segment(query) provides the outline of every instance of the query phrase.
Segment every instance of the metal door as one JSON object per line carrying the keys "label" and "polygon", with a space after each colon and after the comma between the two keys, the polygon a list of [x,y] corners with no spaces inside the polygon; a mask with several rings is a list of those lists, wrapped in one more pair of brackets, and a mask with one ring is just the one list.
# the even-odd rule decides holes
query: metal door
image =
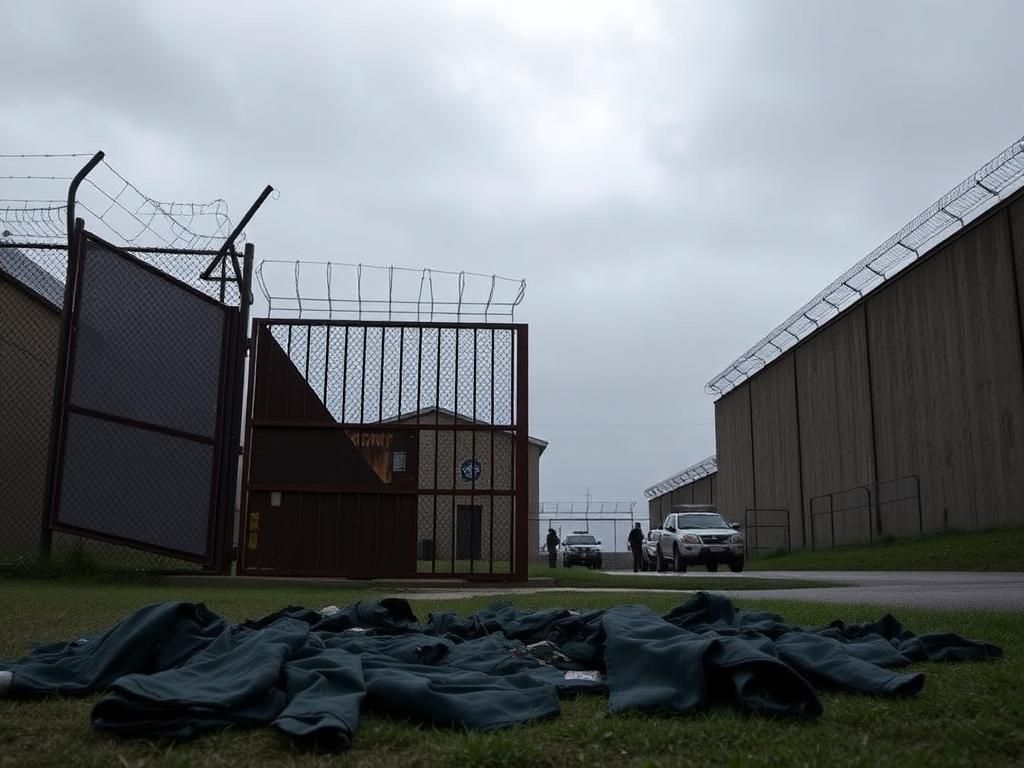
{"label": "metal door", "polygon": [[482,526],[483,508],[479,505],[459,505],[456,509],[456,560],[480,560],[482,556]]}

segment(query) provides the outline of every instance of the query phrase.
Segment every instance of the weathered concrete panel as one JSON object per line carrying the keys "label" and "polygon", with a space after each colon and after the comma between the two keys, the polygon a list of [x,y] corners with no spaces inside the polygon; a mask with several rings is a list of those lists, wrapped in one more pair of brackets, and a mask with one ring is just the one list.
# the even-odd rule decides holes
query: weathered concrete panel
{"label": "weathered concrete panel", "polygon": [[1020,325],[1024,328],[1024,199],[1021,199],[1008,209],[1012,227],[1011,243],[1015,264],[1016,292],[1018,312],[1020,313]]}
{"label": "weathered concrete panel", "polygon": [[1024,523],[1024,375],[1021,368],[1019,322],[1010,245],[1008,213],[1004,210],[958,237],[900,279],[896,280],[868,299],[868,324],[874,398],[878,473],[881,480],[914,473],[920,477],[925,530],[933,531],[944,528],[977,528]]}
{"label": "weathered concrete panel", "polygon": [[0,562],[12,556],[33,555],[38,551],[41,517],[45,503],[49,444],[57,349],[59,344],[60,315],[46,305],[29,297],[21,289],[0,278],[0,528]]}
{"label": "weathered concrete panel", "polygon": [[689,483],[661,496],[650,499],[648,503],[649,522],[652,527],[659,527],[665,518],[671,511],[672,506],[682,504],[715,504],[717,480],[717,472]]}
{"label": "weathered concrete panel", "polygon": [[748,381],[731,391],[715,403],[716,440],[717,447],[718,469],[716,485],[717,507],[728,519],[741,520],[745,509],[754,506],[754,470],[751,457],[750,381]]}
{"label": "weathered concrete panel", "polygon": [[650,500],[649,505],[649,523],[650,527],[658,528],[670,512],[671,502],[671,494],[664,494]]}
{"label": "weathered concrete panel", "polygon": [[[796,379],[799,404],[801,455],[803,474],[803,522],[809,546],[811,533],[811,500],[826,494],[838,493],[873,481],[873,436],[871,431],[870,400],[864,306],[859,306],[827,327],[795,351]],[[836,543],[846,543],[868,538],[867,521],[869,510],[850,509],[837,514],[835,521]],[[828,546],[831,539],[827,514],[816,514],[814,546]],[[845,494],[836,500],[836,507],[852,507],[861,502],[851,500],[855,494]],[[829,502],[822,500],[815,502],[815,512],[826,510]]]}
{"label": "weathered concrete panel", "polygon": [[692,499],[691,503],[696,504],[712,504],[711,481],[711,477],[707,476],[699,479],[690,484],[692,492]]}
{"label": "weathered concrete panel", "polygon": [[692,483],[674,489],[671,493],[671,505],[674,506],[684,504],[693,504],[693,487]]}
{"label": "weathered concrete panel", "polygon": [[794,546],[804,546],[803,527],[799,511],[802,507],[800,484],[800,451],[793,359],[791,355],[778,360],[750,381],[751,390],[755,499],[753,507],[763,509],[786,509],[790,511],[790,537]]}

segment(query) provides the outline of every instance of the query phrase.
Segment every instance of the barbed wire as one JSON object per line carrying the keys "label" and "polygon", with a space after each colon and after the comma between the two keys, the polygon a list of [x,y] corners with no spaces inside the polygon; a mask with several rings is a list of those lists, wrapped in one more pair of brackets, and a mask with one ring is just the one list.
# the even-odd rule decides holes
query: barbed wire
{"label": "barbed wire", "polygon": [[838,315],[916,260],[931,246],[983,213],[1002,198],[1021,187],[1024,182],[1024,136],[953,188],[833,282],[708,382],[705,388],[708,394],[722,396],[815,331],[824,323]]}
{"label": "barbed wire", "polygon": [[539,503],[537,510],[537,519],[545,519],[556,515],[583,516],[598,521],[605,516],[632,516],[636,505],[636,501],[594,501],[570,500],[572,501],[543,501]]}
{"label": "barbed wire", "polygon": [[472,272],[323,261],[302,261],[263,260],[256,269],[256,281],[267,303],[268,316],[312,317],[431,321],[456,319],[511,320],[517,306],[525,299],[526,280]]}
{"label": "barbed wire", "polygon": [[717,455],[712,455],[647,488],[644,492],[646,497],[651,498],[663,495],[675,489],[700,479],[718,471]]}
{"label": "barbed wire", "polygon": [[[222,198],[204,203],[160,201],[144,193],[104,159],[83,181],[75,203],[87,215],[91,231],[117,245],[129,248],[158,247],[178,250],[215,251],[226,241],[232,230],[227,204]],[[92,156],[92,153],[51,153],[47,154],[0,154],[0,193],[0,233],[7,241],[67,246],[67,187],[79,167],[69,161]],[[244,241],[243,233],[235,245]]]}

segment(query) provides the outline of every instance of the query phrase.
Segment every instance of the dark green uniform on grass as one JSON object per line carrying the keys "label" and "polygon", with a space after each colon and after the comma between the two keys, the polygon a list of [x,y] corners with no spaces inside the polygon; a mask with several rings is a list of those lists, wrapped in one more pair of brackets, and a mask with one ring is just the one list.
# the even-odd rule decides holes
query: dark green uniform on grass
{"label": "dark green uniform on grass", "polygon": [[915,637],[890,616],[868,625],[833,624],[816,630],[793,626],[772,614],[736,610],[725,597],[702,593],[662,618],[645,607],[629,606],[583,613],[567,610],[527,612],[502,604],[467,617],[441,612],[420,623],[404,600],[365,601],[331,613],[291,607],[254,621],[231,625],[199,604],[171,603],[144,607],[101,634],[40,647],[18,661],[0,665],[6,695],[21,698],[107,692],[91,711],[94,729],[126,737],[186,739],[226,725],[270,725],[302,745],[335,750],[350,746],[362,711],[366,709],[437,725],[492,729],[553,717],[560,712],[559,696],[586,690],[610,693],[609,710],[688,714],[720,703],[771,716],[814,717],[822,712],[815,686],[886,696],[910,696],[922,690],[923,674],[893,671],[914,662],[989,659],[1002,655],[998,647],[945,633]]}

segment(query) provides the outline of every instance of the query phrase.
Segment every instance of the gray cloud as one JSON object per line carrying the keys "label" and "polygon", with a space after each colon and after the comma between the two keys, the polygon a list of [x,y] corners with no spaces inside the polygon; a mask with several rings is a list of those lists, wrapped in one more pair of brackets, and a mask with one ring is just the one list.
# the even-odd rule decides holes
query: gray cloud
{"label": "gray cloud", "polygon": [[552,443],[543,465],[542,497],[578,499],[589,485],[595,497],[640,499],[644,487],[714,450],[713,406],[702,390],[707,379],[873,246],[1024,131],[1024,104],[1014,97],[1022,61],[1015,37],[1024,15],[1020,4],[935,2],[838,4],[752,1],[741,3],[560,4],[388,3],[383,8],[332,3],[30,3],[10,10],[0,62],[6,73],[0,137],[4,151],[107,150],[112,163],[154,196],[173,199],[228,198],[237,217],[267,181],[282,190],[251,225],[248,235],[266,258],[327,258],[525,275],[531,285],[520,317],[532,323],[532,431]]}

